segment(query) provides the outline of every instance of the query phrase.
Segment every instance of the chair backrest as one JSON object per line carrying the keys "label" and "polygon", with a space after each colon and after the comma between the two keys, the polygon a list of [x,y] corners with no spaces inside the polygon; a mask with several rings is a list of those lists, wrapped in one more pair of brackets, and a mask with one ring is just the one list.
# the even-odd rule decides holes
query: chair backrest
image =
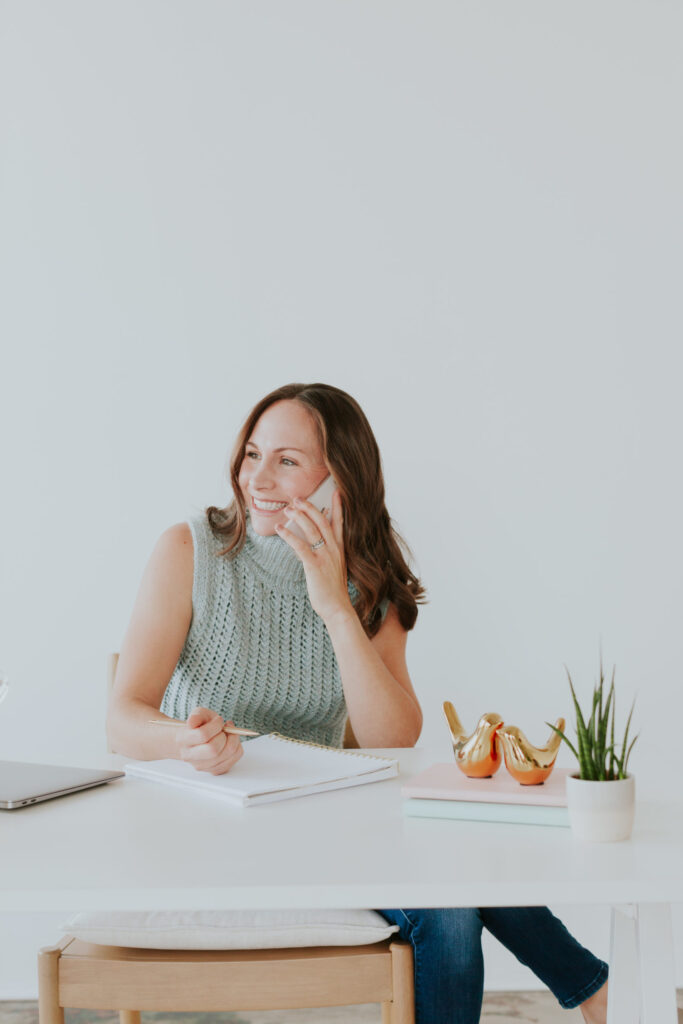
{"label": "chair backrest", "polygon": [[[107,706],[108,706],[115,678],[119,656],[118,652],[112,652],[107,655],[106,664]],[[107,753],[116,753],[111,744],[107,736]]]}
{"label": "chair backrest", "polygon": [[[109,701],[115,678],[119,656],[118,652],[113,652],[107,655],[107,666],[106,670],[107,686],[107,701]],[[343,741],[343,747],[347,749],[358,749],[359,745],[353,732],[350,721],[347,717]],[[107,742],[107,753],[115,753],[108,739]]]}

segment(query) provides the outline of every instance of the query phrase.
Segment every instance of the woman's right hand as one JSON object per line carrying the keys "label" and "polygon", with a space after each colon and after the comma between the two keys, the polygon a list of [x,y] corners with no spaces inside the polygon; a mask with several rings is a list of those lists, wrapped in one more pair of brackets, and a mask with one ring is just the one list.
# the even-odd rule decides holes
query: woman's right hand
{"label": "woman's right hand", "polygon": [[225,722],[220,715],[206,708],[198,707],[191,713],[184,728],[176,731],[176,740],[179,759],[191,764],[196,770],[208,772],[214,775],[220,775],[228,772],[241,757],[243,753],[242,744],[238,735],[224,733],[224,725],[234,726],[234,722]]}

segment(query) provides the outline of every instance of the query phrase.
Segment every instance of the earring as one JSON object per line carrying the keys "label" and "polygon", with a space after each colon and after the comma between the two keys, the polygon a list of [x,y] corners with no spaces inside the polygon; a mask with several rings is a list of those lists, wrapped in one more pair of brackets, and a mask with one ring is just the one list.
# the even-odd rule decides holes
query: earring
{"label": "earring", "polygon": [[451,736],[456,763],[466,776],[473,778],[484,778],[493,776],[499,769],[502,762],[496,738],[498,731],[503,724],[503,719],[495,713],[488,713],[481,717],[474,732],[468,737],[451,701],[445,701],[443,707]]}
{"label": "earring", "polygon": [[[497,731],[496,735],[502,747],[507,770],[521,785],[541,785],[552,772],[562,739],[556,732],[552,732],[545,748],[537,748],[532,745],[522,731],[517,726],[505,726]],[[559,717],[554,726],[562,732],[565,727],[565,720]]]}

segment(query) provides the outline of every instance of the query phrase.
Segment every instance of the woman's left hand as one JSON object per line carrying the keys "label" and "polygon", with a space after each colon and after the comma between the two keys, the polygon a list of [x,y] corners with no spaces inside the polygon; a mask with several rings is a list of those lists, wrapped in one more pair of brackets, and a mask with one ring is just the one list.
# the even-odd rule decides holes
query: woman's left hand
{"label": "woman's left hand", "polygon": [[328,625],[335,616],[354,614],[348,591],[343,536],[343,512],[340,492],[336,490],[332,496],[331,521],[310,502],[302,499],[295,499],[288,513],[307,539],[302,540],[284,526],[277,525],[277,533],[296,553],[303,564],[310,601],[314,609]]}

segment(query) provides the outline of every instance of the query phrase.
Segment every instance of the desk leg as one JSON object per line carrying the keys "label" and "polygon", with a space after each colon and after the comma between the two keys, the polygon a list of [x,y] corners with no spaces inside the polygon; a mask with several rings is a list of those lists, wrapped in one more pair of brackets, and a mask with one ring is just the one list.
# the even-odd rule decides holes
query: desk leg
{"label": "desk leg", "polygon": [[636,909],[631,905],[612,906],[611,917],[611,927],[607,1024],[639,1024],[640,1017],[639,1006]]}
{"label": "desk leg", "polygon": [[641,1000],[641,1024],[677,1024],[674,948],[671,909],[669,904],[638,904],[636,915],[638,955],[640,966]]}

